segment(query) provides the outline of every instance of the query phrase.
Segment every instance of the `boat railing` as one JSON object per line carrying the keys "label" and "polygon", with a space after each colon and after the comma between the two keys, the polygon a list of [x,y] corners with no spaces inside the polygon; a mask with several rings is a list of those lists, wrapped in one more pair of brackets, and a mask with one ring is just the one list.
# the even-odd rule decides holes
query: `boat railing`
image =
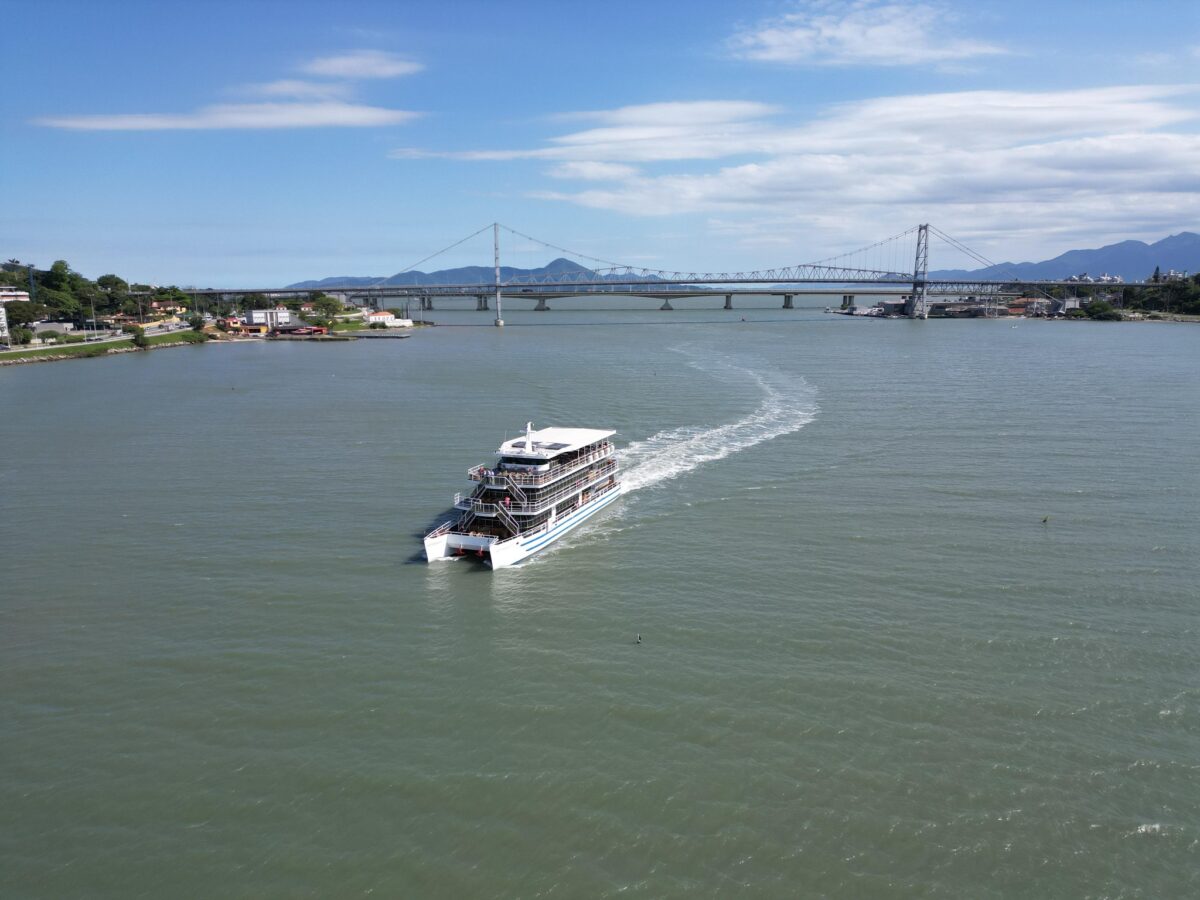
{"label": "boat railing", "polygon": [[506,510],[501,506],[497,505],[497,516],[503,524],[507,526],[512,532],[514,536],[521,533],[522,528],[515,518]]}
{"label": "boat railing", "polygon": [[427,534],[425,538],[435,538],[447,533],[450,531],[454,524],[453,520],[447,520],[439,525]]}
{"label": "boat railing", "polygon": [[483,465],[476,466],[468,470],[468,480],[483,482],[493,486],[506,486],[502,483],[505,479],[514,486],[537,487],[550,484],[587,466],[596,461],[612,455],[614,448],[610,441],[603,441],[596,448],[564,465],[547,472],[529,473],[495,470]]}
{"label": "boat railing", "polygon": [[[523,492],[517,494],[517,501],[507,505],[511,512],[522,515],[535,514],[542,511],[567,496],[605,476],[615,474],[617,467],[616,460],[611,458],[591,470],[585,470],[585,477],[573,479],[570,483],[556,482],[552,492],[531,499]],[[456,505],[461,509],[469,509],[475,498],[460,499],[462,494],[456,496]],[[486,483],[485,487],[493,486]]]}
{"label": "boat railing", "polygon": [[544,511],[565,499],[580,492],[601,479],[614,473],[616,469],[615,463],[611,467],[607,466],[556,490],[531,502],[523,503],[495,503],[472,497],[464,498],[460,503],[456,501],[456,506],[463,509],[469,509],[480,515],[493,515],[495,509],[501,509],[513,515],[535,515]]}
{"label": "boat railing", "polygon": [[522,504],[530,502],[528,496],[511,477],[503,476],[489,481],[489,486],[499,481],[499,486],[506,487]]}
{"label": "boat railing", "polygon": [[487,516],[494,516],[511,529],[514,535],[518,534],[523,530],[521,525],[502,504],[488,503],[473,498],[472,503],[472,510],[475,514]]}

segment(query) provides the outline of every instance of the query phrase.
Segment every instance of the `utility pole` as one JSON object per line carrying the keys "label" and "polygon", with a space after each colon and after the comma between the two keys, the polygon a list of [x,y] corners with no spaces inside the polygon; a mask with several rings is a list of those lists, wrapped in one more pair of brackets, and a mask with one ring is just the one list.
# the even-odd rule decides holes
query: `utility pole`
{"label": "utility pole", "polygon": [[504,323],[502,316],[502,297],[500,273],[499,226],[499,223],[494,223],[494,258],[496,317],[494,324],[498,327],[503,327]]}

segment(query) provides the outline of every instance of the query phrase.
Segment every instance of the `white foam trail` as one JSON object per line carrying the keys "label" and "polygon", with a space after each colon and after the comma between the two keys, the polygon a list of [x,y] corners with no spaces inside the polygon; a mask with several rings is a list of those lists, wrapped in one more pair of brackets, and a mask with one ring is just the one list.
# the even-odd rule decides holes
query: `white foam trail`
{"label": "white foam trail", "polygon": [[632,442],[618,453],[626,492],[636,491],[689,472],[708,462],[715,461],[783,435],[795,432],[813,420],[819,411],[814,391],[801,376],[789,375],[776,370],[757,371],[726,361],[701,365],[693,360],[692,365],[711,374],[716,369],[754,383],[762,393],[762,399],[754,411],[734,422],[710,428],[686,427],[658,433],[644,440]]}

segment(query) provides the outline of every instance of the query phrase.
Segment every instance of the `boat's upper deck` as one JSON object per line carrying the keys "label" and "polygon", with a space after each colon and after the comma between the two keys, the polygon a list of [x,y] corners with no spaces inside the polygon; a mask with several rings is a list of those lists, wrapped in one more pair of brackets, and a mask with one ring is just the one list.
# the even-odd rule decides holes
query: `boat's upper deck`
{"label": "boat's upper deck", "polygon": [[615,434],[612,430],[549,427],[534,431],[530,431],[502,444],[497,451],[497,455],[507,460],[520,461],[528,460],[530,466],[548,462],[561,455],[570,453],[599,442]]}

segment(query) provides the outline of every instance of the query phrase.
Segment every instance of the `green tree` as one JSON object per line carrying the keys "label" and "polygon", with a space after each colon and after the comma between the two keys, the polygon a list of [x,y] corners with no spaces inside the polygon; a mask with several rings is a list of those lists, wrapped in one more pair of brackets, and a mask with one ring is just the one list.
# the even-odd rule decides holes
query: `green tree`
{"label": "green tree", "polygon": [[198,333],[203,331],[204,327],[204,321],[203,317],[197,314],[193,314],[188,319],[188,323],[192,330]]}
{"label": "green tree", "polygon": [[57,260],[52,265],[50,270],[41,276],[41,283],[45,288],[55,291],[64,291],[69,290],[71,270],[66,260]]}
{"label": "green tree", "polygon": [[39,320],[45,315],[46,311],[44,306],[39,302],[18,302],[6,304],[7,317],[10,327],[22,326]]}
{"label": "green tree", "polygon": [[100,276],[96,281],[97,285],[104,290],[110,292],[127,293],[129,289],[129,284],[115,274],[106,274]]}
{"label": "green tree", "polygon": [[1123,317],[1120,312],[1113,308],[1107,301],[1095,300],[1087,305],[1085,312],[1088,318],[1099,321],[1121,321]]}
{"label": "green tree", "polygon": [[313,301],[314,306],[316,311],[320,313],[323,317],[331,319],[343,310],[342,303],[335,298],[322,294]]}
{"label": "green tree", "polygon": [[10,329],[10,338],[13,345],[25,345],[30,343],[35,335],[32,330],[26,328],[19,327]]}
{"label": "green tree", "polygon": [[133,337],[133,345],[140,349],[145,349],[150,345],[143,328],[138,327],[135,331]]}

